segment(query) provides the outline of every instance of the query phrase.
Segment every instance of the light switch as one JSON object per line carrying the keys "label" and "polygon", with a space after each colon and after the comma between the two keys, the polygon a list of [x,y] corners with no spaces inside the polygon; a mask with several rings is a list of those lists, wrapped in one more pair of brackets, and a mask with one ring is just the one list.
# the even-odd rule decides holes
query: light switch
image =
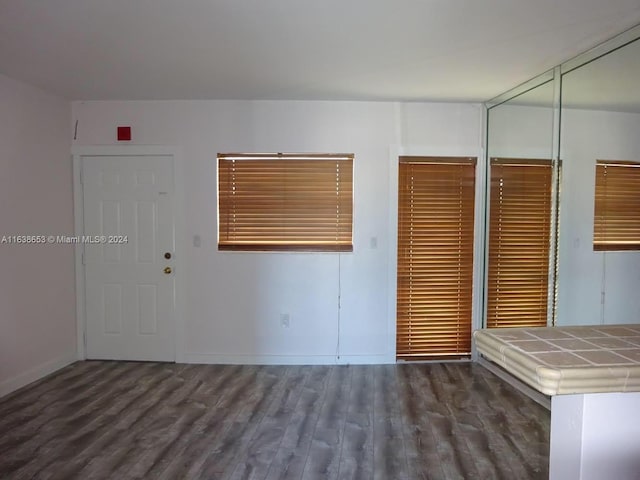
{"label": "light switch", "polygon": [[197,234],[193,236],[193,246],[198,248],[201,247],[201,239],[200,235],[197,235]]}

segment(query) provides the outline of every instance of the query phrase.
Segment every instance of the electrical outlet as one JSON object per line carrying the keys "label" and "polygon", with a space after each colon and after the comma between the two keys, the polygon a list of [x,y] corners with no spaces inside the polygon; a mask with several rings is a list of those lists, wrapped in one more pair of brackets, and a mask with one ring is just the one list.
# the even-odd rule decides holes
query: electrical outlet
{"label": "electrical outlet", "polygon": [[282,327],[285,328],[289,328],[290,326],[290,315],[287,313],[281,313],[280,318],[280,322]]}

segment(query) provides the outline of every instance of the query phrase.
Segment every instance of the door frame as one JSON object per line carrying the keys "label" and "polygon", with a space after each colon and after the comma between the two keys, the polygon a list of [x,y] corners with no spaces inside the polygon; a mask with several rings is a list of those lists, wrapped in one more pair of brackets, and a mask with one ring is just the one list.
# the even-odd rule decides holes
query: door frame
{"label": "door frame", "polygon": [[[397,364],[396,353],[397,317],[397,265],[398,261],[397,250],[398,216],[398,190],[399,156],[469,157],[477,158],[476,166],[474,220],[474,241],[472,310],[471,327],[473,331],[482,327],[484,313],[482,309],[482,300],[484,292],[485,232],[485,197],[484,193],[485,171],[485,162],[484,149],[480,147],[455,147],[451,148],[439,147],[391,145],[389,149],[389,191],[391,195],[389,205],[388,230],[389,234],[388,265],[387,277],[388,281],[388,354],[393,356],[392,362]],[[475,361],[478,356],[472,339],[470,360]],[[482,116],[482,109],[478,112]]]}
{"label": "door frame", "polygon": [[[184,241],[185,237],[184,208],[183,170],[182,151],[179,147],[159,146],[145,146],[102,145],[98,146],[73,146],[71,149],[73,170],[74,236],[84,236],[84,203],[83,186],[81,180],[82,157],[89,156],[156,156],[161,155],[173,157],[174,183],[175,268],[174,268],[176,284],[175,293],[175,317],[174,324],[175,362],[184,363],[184,321],[186,317],[185,288],[186,274],[185,248]],[[76,300],[77,350],[77,360],[86,360],[86,315],[85,270],[82,262],[83,246],[77,243],[74,247]]]}

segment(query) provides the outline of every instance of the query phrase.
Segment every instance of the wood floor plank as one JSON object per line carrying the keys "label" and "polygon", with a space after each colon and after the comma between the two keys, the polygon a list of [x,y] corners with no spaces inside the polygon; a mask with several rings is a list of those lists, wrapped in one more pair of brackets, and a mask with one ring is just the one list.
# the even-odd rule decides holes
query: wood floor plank
{"label": "wood floor plank", "polygon": [[232,465],[233,470],[230,477],[232,480],[265,478],[269,471],[273,459],[281,443],[288,424],[294,412],[294,408],[302,392],[302,388],[306,379],[305,375],[301,367],[286,367],[286,371],[282,378],[281,387],[274,391],[273,399],[254,434],[246,445],[240,447]]}
{"label": "wood floor plank", "polygon": [[[114,364],[113,379],[126,379],[117,387],[101,382],[97,388],[90,387],[91,394],[78,398],[69,395],[67,403],[61,400],[48,410],[48,419],[39,414],[37,418],[44,422],[35,434],[19,448],[21,453],[30,456],[38,452],[47,451],[47,461],[36,464],[31,462],[20,470],[19,474],[28,478],[35,475],[46,475],[49,464],[58,459],[77,454],[77,450],[87,445],[93,445],[102,437],[102,433],[112,429],[115,420],[138,400],[149,401],[155,397],[148,392],[158,387],[164,390],[171,380],[171,373],[158,364],[141,365],[142,376],[134,370],[125,376],[119,366]],[[150,381],[127,394],[125,389],[130,377],[143,378],[147,374]],[[111,436],[117,437],[119,432],[111,432]],[[6,456],[12,456],[10,451]]]}
{"label": "wood floor plank", "polygon": [[325,393],[324,401],[313,433],[305,467],[303,473],[303,478],[330,480],[337,478],[349,397],[353,370],[350,366],[335,366],[329,381]]}
{"label": "wood floor plank", "polygon": [[[157,419],[146,427],[143,435],[134,435],[129,438],[131,446],[128,450],[127,455],[132,461],[123,460],[119,468],[113,472],[116,477],[128,475],[139,476],[143,478],[157,478],[162,471],[166,468],[173,454],[180,450],[184,438],[189,438],[197,423],[201,422],[209,409],[216,407],[220,397],[215,395],[212,396],[216,403],[198,401],[194,402],[190,400],[201,388],[203,384],[202,372],[198,372],[191,366],[178,372],[178,379],[182,382],[182,386],[170,395],[163,398],[160,408],[155,416]],[[135,466],[132,470],[128,465],[135,461]]]}
{"label": "wood floor plank", "polygon": [[[492,411],[483,413],[482,418],[489,436],[490,445],[497,451],[502,463],[509,463],[513,474],[526,478],[539,479],[548,477],[548,446],[550,431],[550,424],[548,411],[538,404],[530,400],[508,384],[501,381],[481,367],[475,366],[478,370],[480,381],[486,382],[490,391],[492,402],[482,406],[491,406]],[[540,452],[540,441],[544,444],[545,458],[541,461],[536,453]],[[525,451],[517,446],[523,442],[527,444]]]}
{"label": "wood floor plank", "polygon": [[397,375],[399,367],[395,365],[385,365],[377,367],[374,382],[374,479],[385,479],[392,478],[400,480],[409,478],[408,460],[405,448],[405,441],[403,432],[402,407]]}
{"label": "wood floor plank", "polygon": [[289,366],[185,365],[160,363],[87,361],[73,364],[0,400],[0,478],[10,480],[34,479],[61,480],[124,479],[291,480],[378,479],[408,480],[491,479],[547,479],[550,413],[480,366],[467,363],[348,366]]}
{"label": "wood floor plank", "polygon": [[403,400],[403,434],[405,438],[405,444],[410,478],[417,478],[431,480],[440,480],[446,478],[443,471],[434,434],[428,416],[429,412],[434,412],[441,409],[437,406],[437,401],[428,381],[428,371],[425,371],[425,364],[418,367],[403,365],[399,367],[400,377],[400,395]]}
{"label": "wood floor plank", "polygon": [[349,393],[347,413],[344,428],[338,475],[338,479],[342,480],[353,479],[369,479],[373,478],[374,401],[374,366],[353,366],[352,371],[351,388]]}
{"label": "wood floor plank", "polygon": [[257,383],[260,367],[250,366],[240,370],[240,374],[225,389],[225,394],[216,408],[216,413],[204,427],[202,434],[190,454],[194,463],[187,466],[187,472],[180,472],[184,478],[222,478],[222,473],[235,454],[236,441],[240,436],[240,432],[234,428],[237,424],[236,420],[242,412],[242,410],[247,408],[246,399],[251,398],[254,387]]}
{"label": "wood floor plank", "polygon": [[[37,433],[53,418],[64,416],[64,411],[78,412],[100,403],[102,397],[110,392],[115,387],[106,380],[104,375],[99,376],[100,381],[94,381],[95,376],[90,374],[86,378],[82,379],[57,376],[50,381],[57,387],[48,387],[46,382],[38,382],[40,388],[26,388],[25,397],[20,396],[10,401],[13,397],[8,398],[3,404],[2,413],[0,417],[0,431],[11,431],[14,424],[19,424],[21,432],[27,440]],[[138,374],[133,364],[112,364],[112,369],[109,376],[117,383],[120,379]],[[0,438],[0,454],[7,454],[5,449],[17,444],[14,438],[8,447]],[[42,409],[46,404],[46,412]],[[104,371],[98,366],[99,372]]]}
{"label": "wood floor plank", "polygon": [[[142,387],[132,389],[128,404],[118,414],[110,416],[112,422],[98,430],[104,433],[92,443],[91,452],[87,451],[79,458],[90,459],[89,470],[109,470],[116,477],[124,475],[142,476],[157,454],[172,437],[170,430],[178,419],[188,418],[181,415],[172,415],[165,411],[166,404],[170,404],[173,398],[188,393],[192,387],[185,387],[185,383],[174,368],[165,367],[165,371],[168,375],[163,382],[154,383],[143,378]],[[74,469],[81,477],[87,469],[87,462],[76,462],[61,458],[57,463],[68,474]],[[48,466],[48,471],[57,471],[55,463]]]}
{"label": "wood floor plank", "polygon": [[332,368],[325,366],[314,366],[308,367],[310,372],[283,436],[280,446],[273,460],[266,478],[270,480],[293,480],[302,478],[313,436],[323,404],[324,399]]}

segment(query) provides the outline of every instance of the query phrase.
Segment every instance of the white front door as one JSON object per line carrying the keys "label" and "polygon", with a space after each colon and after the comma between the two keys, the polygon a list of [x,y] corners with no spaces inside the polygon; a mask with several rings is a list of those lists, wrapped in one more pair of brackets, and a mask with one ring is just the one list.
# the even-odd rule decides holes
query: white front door
{"label": "white front door", "polygon": [[86,358],[93,359],[139,360],[152,361],[175,361],[175,243],[174,174],[173,155],[137,156],[97,156],[82,156],[81,173],[83,192],[84,237],[79,240],[84,248],[86,337]]}

